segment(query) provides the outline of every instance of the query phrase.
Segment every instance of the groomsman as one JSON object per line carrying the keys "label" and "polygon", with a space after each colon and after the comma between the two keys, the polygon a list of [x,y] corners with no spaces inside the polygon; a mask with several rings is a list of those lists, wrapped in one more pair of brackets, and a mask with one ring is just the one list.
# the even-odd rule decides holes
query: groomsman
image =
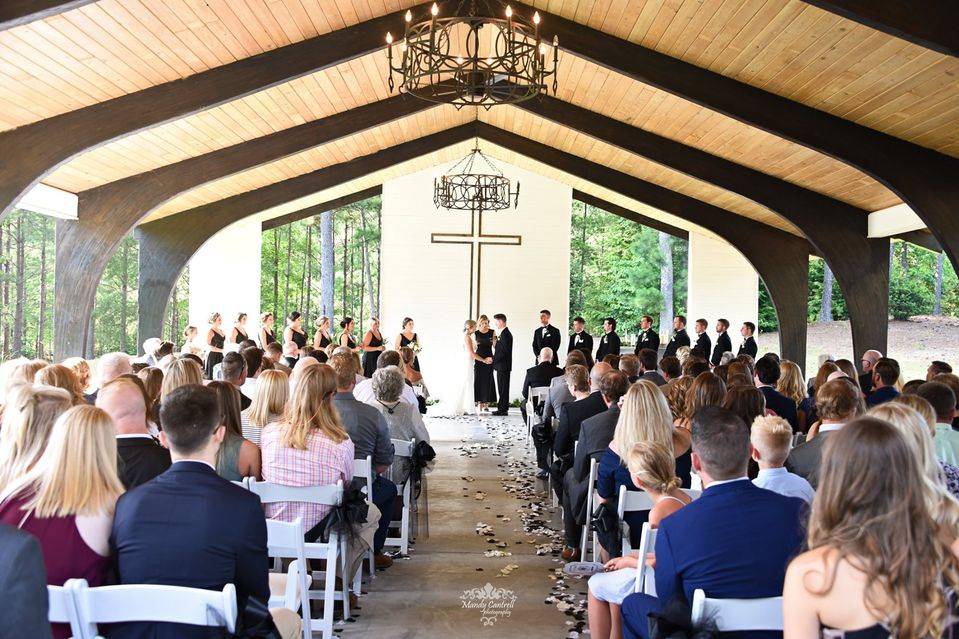
{"label": "groomsman", "polygon": [[510,402],[509,394],[512,363],[513,340],[510,330],[506,325],[507,319],[505,314],[494,314],[494,321],[499,333],[493,356],[493,368],[496,374],[496,382],[498,397],[498,406],[493,415],[502,416],[507,416]]}
{"label": "groomsman", "polygon": [[619,355],[621,350],[621,340],[615,331],[617,322],[615,318],[609,317],[605,319],[603,324],[604,334],[600,340],[599,348],[597,348],[595,362],[601,362],[606,355],[612,354]]}
{"label": "groomsman", "polygon": [[551,312],[545,309],[540,312],[541,327],[534,331],[532,346],[535,358],[538,358],[543,348],[550,348],[552,352],[552,364],[556,365],[558,361],[558,355],[561,339],[561,335],[558,329],[550,324]]}
{"label": "groomsman", "polygon": [[688,334],[685,329],[686,325],[686,318],[682,315],[676,315],[673,320],[673,326],[674,332],[667,345],[664,353],[664,357],[675,357],[678,349],[682,346],[690,346],[690,339]]}
{"label": "groomsman", "polygon": [[723,353],[732,351],[731,341],[728,335],[729,321],[721,317],[717,322],[716,328],[717,336],[716,344],[710,361],[713,366],[719,366],[722,358]]}
{"label": "groomsman", "polygon": [[741,329],[741,334],[744,338],[742,343],[737,352],[737,356],[744,355],[748,355],[754,359],[755,359],[758,352],[758,346],[753,336],[755,331],[755,324],[751,322],[745,322]]}
{"label": "groomsman", "polygon": [[573,325],[574,331],[570,338],[567,354],[575,350],[579,350],[591,357],[593,348],[593,338],[589,333],[585,331],[585,320],[578,316],[573,319]]}
{"label": "groomsman", "polygon": [[641,319],[640,327],[642,330],[638,337],[637,343],[634,350],[634,354],[639,355],[641,350],[648,349],[658,352],[660,342],[660,338],[658,333],[652,329],[652,317],[648,315],[644,315]]}
{"label": "groomsman", "polygon": [[707,333],[708,325],[707,321],[702,318],[696,320],[694,327],[694,330],[697,336],[697,340],[693,348],[701,351],[702,358],[709,358],[712,350],[711,340]]}

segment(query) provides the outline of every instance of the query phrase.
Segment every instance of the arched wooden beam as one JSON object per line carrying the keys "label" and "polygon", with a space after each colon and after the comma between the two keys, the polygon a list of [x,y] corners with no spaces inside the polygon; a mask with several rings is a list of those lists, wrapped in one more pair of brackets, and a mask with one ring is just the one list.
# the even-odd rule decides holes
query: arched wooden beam
{"label": "arched wooden beam", "polygon": [[517,105],[525,110],[629,152],[637,154],[686,174],[739,194],[765,206],[797,226],[827,262],[838,280],[849,311],[854,343],[859,354],[870,348],[886,351],[887,325],[875,319],[888,316],[888,282],[880,264],[886,264],[888,240],[867,238],[868,212],[800,186],[572,104],[548,97]]}
{"label": "arched wooden beam", "polygon": [[608,212],[625,217],[637,223],[678,238],[688,241],[689,235],[688,231],[674,226],[612,203],[597,196],[573,189],[573,199],[602,209]]}
{"label": "arched wooden beam", "polygon": [[45,18],[89,4],[97,0],[3,0],[0,4],[0,31]]}
{"label": "arched wooden beam", "polygon": [[382,125],[434,106],[405,96],[396,96],[191,158],[81,192],[77,220],[57,220],[55,295],[60,308],[72,308],[76,312],[55,314],[55,354],[83,352],[98,284],[109,260],[122,240],[138,222],[166,201],[190,189],[214,180]]}
{"label": "arched wooden beam", "polygon": [[959,56],[959,4],[953,0],[803,0],[807,3],[880,31],[947,55]]}
{"label": "arched wooden beam", "polygon": [[369,199],[382,193],[382,185],[370,188],[301,209],[282,216],[263,221],[260,230],[265,231],[289,224],[309,217],[319,215],[325,212]]}

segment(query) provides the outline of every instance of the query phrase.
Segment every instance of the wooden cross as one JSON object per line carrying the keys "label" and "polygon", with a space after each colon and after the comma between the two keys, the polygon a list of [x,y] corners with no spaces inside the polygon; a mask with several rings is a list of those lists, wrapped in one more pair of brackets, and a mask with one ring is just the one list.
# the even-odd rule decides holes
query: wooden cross
{"label": "wooden cross", "polygon": [[506,235],[484,234],[482,229],[483,219],[483,211],[472,211],[471,216],[471,229],[470,233],[457,234],[453,233],[431,233],[431,243],[442,244],[462,244],[470,246],[470,306],[469,317],[474,318],[478,315],[480,307],[480,289],[481,279],[482,249],[484,245],[517,246],[522,245],[522,236],[516,235]]}

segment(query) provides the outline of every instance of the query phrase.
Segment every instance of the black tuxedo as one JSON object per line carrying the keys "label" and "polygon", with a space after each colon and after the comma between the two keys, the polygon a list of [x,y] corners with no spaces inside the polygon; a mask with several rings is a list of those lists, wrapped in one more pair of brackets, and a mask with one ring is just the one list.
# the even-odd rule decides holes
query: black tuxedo
{"label": "black tuxedo", "polygon": [[701,350],[704,358],[709,358],[712,350],[711,340],[707,333],[704,332],[699,335],[693,348],[697,348]]}
{"label": "black tuxedo", "polygon": [[496,382],[498,397],[497,413],[507,413],[509,406],[509,392],[512,363],[513,339],[508,327],[504,327],[499,336],[493,355],[493,368],[496,373]]}
{"label": "black tuxedo", "polygon": [[611,354],[620,355],[621,349],[621,341],[618,335],[615,331],[603,334],[596,352],[595,362],[601,362],[605,356]]}
{"label": "black tuxedo", "polygon": [[633,354],[639,355],[640,350],[648,348],[658,353],[658,350],[660,342],[659,334],[651,328],[640,332]]}
{"label": "black tuxedo", "polygon": [[738,349],[737,356],[744,355],[748,355],[755,359],[758,352],[758,346],[753,336],[750,336],[745,338],[742,344]]}
{"label": "black tuxedo", "polygon": [[567,353],[568,354],[574,350],[580,350],[591,357],[593,349],[593,337],[585,330],[579,333],[571,333]]}
{"label": "black tuxedo", "polygon": [[150,436],[136,437],[117,437],[118,471],[119,477],[124,486],[128,490],[147,482],[165,472],[171,465],[170,453]]}
{"label": "black tuxedo", "polygon": [[558,355],[561,342],[561,334],[555,326],[549,324],[545,327],[539,326],[534,333],[532,345],[534,357],[538,359],[541,349],[549,346],[553,351],[552,364],[558,364]]}
{"label": "black tuxedo", "polygon": [[[562,369],[549,362],[543,362],[528,369],[524,381],[522,396],[524,400],[529,399],[529,388],[540,387],[550,387],[553,379],[564,374]],[[551,444],[535,444],[537,455],[537,464],[540,469],[548,470],[548,456]],[[537,416],[542,415],[544,405],[549,403],[548,399],[544,404],[537,403],[534,407]],[[527,420],[526,401],[521,404],[521,413],[525,423]]]}
{"label": "black tuxedo", "polygon": [[685,329],[675,331],[665,349],[664,357],[676,356],[676,353],[679,348],[683,346],[690,346],[691,342],[688,334]]}
{"label": "black tuxedo", "polygon": [[715,347],[712,354],[711,363],[715,366],[720,365],[723,353],[732,351],[731,341],[727,332],[723,331],[717,338]]}

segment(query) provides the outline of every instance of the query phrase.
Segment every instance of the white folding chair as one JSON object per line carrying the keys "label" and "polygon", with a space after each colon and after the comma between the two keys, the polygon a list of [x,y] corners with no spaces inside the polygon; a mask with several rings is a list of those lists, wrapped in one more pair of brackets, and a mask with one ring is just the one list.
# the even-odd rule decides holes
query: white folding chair
{"label": "white folding chair", "polygon": [[[411,487],[412,482],[408,476],[407,480],[403,483],[401,491],[403,507],[400,521],[391,519],[390,529],[399,528],[400,537],[387,536],[385,546],[398,547],[403,555],[408,554],[410,537]],[[407,440],[391,439],[394,449],[394,458],[399,457],[410,459],[416,444],[415,439]]]}
{"label": "white folding chair", "polygon": [[693,598],[691,616],[692,624],[696,626],[708,621],[715,623],[718,631],[722,632],[763,630],[783,631],[783,597],[775,597],[748,599],[719,599],[707,598],[702,589],[695,589]]}
{"label": "white folding chair", "polygon": [[70,625],[71,633],[75,639],[85,639],[72,590],[82,581],[86,584],[84,580],[71,579],[66,582],[64,586],[58,586],[48,585],[48,619],[50,623],[65,623]]}
{"label": "white folding chair", "polygon": [[[324,600],[323,619],[311,619],[308,604],[304,616],[304,620],[310,617],[309,630],[321,632],[324,639],[332,638],[334,604],[338,600],[342,601],[344,619],[350,618],[347,567],[347,557],[346,540],[340,538],[337,533],[331,532],[328,542],[303,543],[304,563],[304,578],[307,574],[313,579],[304,579],[307,584],[312,580],[324,579],[324,587],[322,591],[308,589],[308,600]],[[280,502],[297,502],[336,506],[340,504],[343,498],[343,481],[339,481],[334,485],[320,486],[294,487],[266,482],[261,482],[251,479],[248,485],[250,491],[257,495],[264,504]],[[323,559],[326,563],[326,570],[310,572],[306,559]],[[341,589],[337,591],[335,581],[338,560],[341,573]]]}
{"label": "white folding chair", "polygon": [[[556,492],[553,488],[552,483],[552,475],[551,471],[547,478],[547,489],[552,497],[552,505],[554,508],[560,505],[558,499]],[[551,425],[554,435],[557,431],[559,426],[559,417],[551,417]],[[554,458],[553,450],[551,447],[548,456],[551,468]],[[575,447],[574,449],[574,457],[575,455]]]}
{"label": "white folding chair", "polygon": [[[596,460],[591,457],[588,482],[587,486],[586,519],[581,538],[581,560],[586,562],[586,554],[590,531],[593,506],[598,497],[595,491],[598,469],[598,464]],[[596,533],[593,534],[593,559],[597,556],[596,549],[598,542]]]}
{"label": "white folding chair", "polygon": [[73,596],[81,627],[79,636],[75,635],[74,639],[93,639],[98,636],[98,624],[109,624],[129,622],[144,622],[175,623],[224,628],[231,634],[235,632],[238,609],[234,584],[228,584],[220,591],[166,585],[140,584],[109,586],[90,588],[85,580],[71,580],[68,589]]}
{"label": "white folding chair", "polygon": [[[374,474],[371,454],[363,458],[354,459],[354,479],[361,478],[365,480],[367,499],[367,504],[373,504],[373,478]],[[355,573],[352,588],[353,592],[359,597],[361,595],[362,573],[362,563],[360,569]],[[373,552],[371,548],[367,554],[366,559],[371,580],[375,578],[375,569]]]}
{"label": "white folding chair", "polygon": [[654,570],[646,565],[646,559],[649,554],[654,554],[657,530],[653,528],[647,521],[643,525],[638,553],[638,564],[634,588],[634,592],[641,592],[656,597],[655,580],[655,575]]}
{"label": "white folding chair", "polygon": [[284,607],[294,612],[301,611],[303,639],[312,639],[312,622],[310,616],[308,566],[306,557],[304,535],[301,519],[297,518],[293,523],[270,519],[266,520],[268,555],[276,559],[292,559],[286,572],[270,572],[270,582],[271,596],[268,604],[269,608]]}
{"label": "white folding chair", "polygon": [[548,401],[549,386],[541,386],[539,387],[531,387],[528,391],[528,397],[526,401],[527,427],[528,430],[527,445],[531,438],[532,428],[535,422],[536,416],[535,408],[537,399],[541,402]]}
{"label": "white folding chair", "polygon": [[651,499],[645,491],[629,491],[624,484],[620,489],[618,499],[617,510],[618,518],[620,522],[622,534],[622,539],[621,556],[624,556],[632,550],[629,537],[630,530],[628,525],[625,521],[624,515],[628,512],[647,511],[651,510],[654,505]]}

